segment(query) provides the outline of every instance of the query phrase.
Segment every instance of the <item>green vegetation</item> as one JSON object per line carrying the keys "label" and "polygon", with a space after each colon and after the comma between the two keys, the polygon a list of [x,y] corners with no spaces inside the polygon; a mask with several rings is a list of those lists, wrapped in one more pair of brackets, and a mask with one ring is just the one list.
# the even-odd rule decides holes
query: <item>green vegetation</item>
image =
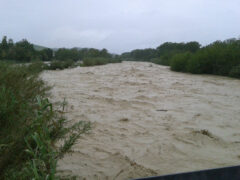
{"label": "green vegetation", "polygon": [[187,72],[187,68],[188,68],[186,65],[192,54],[188,52],[180,54],[176,54],[176,55],[172,57],[171,62],[171,70],[178,71]]}
{"label": "green vegetation", "polygon": [[158,50],[149,48],[147,49],[137,49],[130,52],[123,53],[121,56],[121,58],[125,60],[138,61],[150,61],[152,59],[157,57],[157,51]]}
{"label": "green vegetation", "polygon": [[110,58],[98,57],[94,57],[92,58],[85,58],[83,61],[83,66],[91,66],[100,65],[104,65],[110,63],[118,63],[122,61],[118,58]]}
{"label": "green vegetation", "polygon": [[194,53],[186,53],[178,54],[171,58],[171,69],[175,71],[188,72],[196,74],[213,74],[217,75],[230,76],[238,78],[240,77],[240,40],[232,39],[224,41],[217,41],[207,46],[200,49]]}
{"label": "green vegetation", "polygon": [[[28,66],[19,65],[0,62],[0,139],[0,179],[58,179],[56,172],[56,162],[66,154],[82,133],[86,133],[90,128],[90,123],[80,121],[79,123],[73,125],[69,125],[63,115],[64,111],[65,103],[64,101],[60,107],[53,107],[53,105],[47,98],[49,87],[46,86],[43,81],[38,78],[38,74],[45,68],[43,63],[39,62],[34,63]],[[56,146],[56,145],[60,140],[62,145]]]}
{"label": "green vegetation", "polygon": [[240,65],[239,65],[232,67],[231,71],[229,72],[229,76],[237,78],[240,78]]}
{"label": "green vegetation", "polygon": [[197,42],[179,43],[175,43],[167,42],[159,46],[155,49],[147,48],[149,49],[139,49],[124,53],[120,56],[121,59],[133,61],[145,61],[163,65],[171,66],[171,70],[184,72],[188,72],[196,74],[211,74],[229,76],[233,77],[240,78],[240,40],[234,39],[230,39],[223,41],[217,41],[211,44],[204,47],[200,47],[201,45]]}
{"label": "green vegetation", "polygon": [[92,48],[74,48],[70,49],[64,48],[55,49],[54,52],[52,49],[37,45],[31,44],[25,38],[21,41],[14,43],[12,39],[8,39],[4,36],[0,44],[0,61],[10,61],[18,63],[23,63],[37,61],[51,61],[50,65],[49,67],[45,66],[46,69],[56,70],[57,69],[64,69],[73,66],[78,61],[84,61],[86,66],[97,65],[103,65],[103,64],[119,62],[120,60],[115,56],[111,54],[105,49],[100,50]]}
{"label": "green vegetation", "polygon": [[170,65],[170,60],[173,56],[177,54],[186,52],[190,52],[194,53],[195,52],[200,48],[200,44],[197,42],[179,43],[175,43],[167,42],[159,46],[155,49],[147,48],[149,49],[140,49],[134,50],[130,52],[124,53],[121,56],[121,58],[125,60],[143,61],[152,62],[157,64],[166,65]]}
{"label": "green vegetation", "polygon": [[29,62],[33,60],[37,60],[48,61],[52,59],[53,51],[50,49],[49,48],[38,51],[34,49],[34,45],[30,43],[25,39],[16,43],[14,43],[12,39],[8,39],[6,38],[8,37],[4,36],[0,44],[0,60],[10,60],[22,63],[25,62]]}
{"label": "green vegetation", "polygon": [[108,53],[109,52],[105,49],[100,50],[92,48],[84,48],[80,49],[76,48],[69,49],[63,48],[61,48],[57,50],[55,54],[55,59],[60,60],[71,60],[75,61],[80,60],[87,58],[94,58],[99,57],[104,58],[108,58],[112,57],[112,55]]}
{"label": "green vegetation", "polygon": [[[200,73],[229,76],[239,78],[240,76],[240,40],[235,39],[231,39],[224,41],[217,41],[202,48],[199,43],[195,41],[184,43],[178,43],[166,42],[157,47],[158,48],[137,49],[130,52],[122,53],[120,56],[111,54],[105,49],[100,50],[92,48],[73,48],[71,49],[61,48],[54,51],[51,49],[34,45],[25,40],[20,41],[16,43],[4,36],[0,44],[0,61],[11,61],[23,63],[25,62],[42,61],[51,61],[49,65],[42,64],[40,70],[47,69],[54,70],[59,69],[63,69],[76,66],[77,62],[82,62],[81,66],[87,66],[104,65],[104,64],[121,62],[122,60],[129,61],[145,61],[163,65],[171,66],[171,70],[178,71],[202,74]],[[30,66],[34,69],[35,63]],[[35,68],[39,68],[39,63]]]}
{"label": "green vegetation", "polygon": [[72,60],[59,61],[53,60],[55,61],[51,61],[48,67],[46,67],[46,69],[53,70],[60,70],[72,67],[74,67],[75,62]]}

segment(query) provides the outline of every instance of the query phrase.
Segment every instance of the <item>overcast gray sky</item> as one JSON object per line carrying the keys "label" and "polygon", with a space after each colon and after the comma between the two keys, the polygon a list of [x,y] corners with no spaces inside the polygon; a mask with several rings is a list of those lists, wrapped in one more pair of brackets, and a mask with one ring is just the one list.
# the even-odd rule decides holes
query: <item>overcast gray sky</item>
{"label": "overcast gray sky", "polygon": [[0,36],[6,35],[16,41],[25,38],[33,43],[53,48],[56,47],[83,47],[106,48],[111,52],[118,53],[138,48],[156,47],[165,41],[184,42],[196,40],[204,45],[217,40],[222,40],[233,37],[240,38],[240,0],[0,0]]}

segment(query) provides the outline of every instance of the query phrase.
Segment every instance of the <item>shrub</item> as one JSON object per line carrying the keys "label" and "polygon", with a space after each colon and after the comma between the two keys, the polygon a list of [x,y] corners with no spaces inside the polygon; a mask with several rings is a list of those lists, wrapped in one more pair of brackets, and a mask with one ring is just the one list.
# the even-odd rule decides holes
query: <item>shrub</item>
{"label": "shrub", "polygon": [[48,69],[51,70],[55,70],[59,69],[60,70],[65,69],[71,67],[73,67],[75,62],[71,60],[62,61],[58,61],[54,60],[56,61],[51,61],[49,66]]}
{"label": "shrub", "polygon": [[232,68],[230,72],[229,71],[229,76],[237,78],[240,78],[240,65],[237,66]]}
{"label": "shrub", "polygon": [[42,61],[35,61],[31,62],[28,66],[28,70],[32,73],[38,73],[46,69],[48,69],[48,65],[46,64]]}
{"label": "shrub", "polygon": [[168,66],[169,64],[169,59],[165,57],[157,57],[159,58],[154,58],[150,60],[150,62],[161,65]]}
{"label": "shrub", "polygon": [[[63,104],[62,110],[56,110],[46,97],[49,89],[38,76],[38,71],[33,73],[34,68],[30,68],[27,66],[18,66],[4,63],[0,63],[0,148],[0,179],[56,179],[56,163],[63,155],[69,151],[71,147],[82,134],[89,130],[90,124],[86,122],[80,122],[71,126],[67,125],[67,120],[63,117],[64,103]],[[63,141],[63,145],[59,147],[54,145],[60,140]]]}
{"label": "shrub", "polygon": [[187,67],[186,66],[188,63],[188,61],[191,55],[190,53],[181,53],[183,54],[178,54],[174,56],[171,60],[171,70],[184,72],[187,71]]}
{"label": "shrub", "polygon": [[83,66],[91,66],[100,65],[104,65],[110,63],[117,63],[122,61],[118,58],[108,58],[100,57],[96,57],[94,58],[85,58],[83,61]]}
{"label": "shrub", "polygon": [[211,74],[222,75],[226,76],[239,77],[238,72],[239,74],[240,56],[240,40],[239,40],[231,39],[233,40],[228,40],[221,42],[222,41],[217,41],[207,46],[202,48],[190,56],[178,55],[173,57],[172,59],[171,68],[172,70],[181,71],[186,71],[191,73],[206,74]]}

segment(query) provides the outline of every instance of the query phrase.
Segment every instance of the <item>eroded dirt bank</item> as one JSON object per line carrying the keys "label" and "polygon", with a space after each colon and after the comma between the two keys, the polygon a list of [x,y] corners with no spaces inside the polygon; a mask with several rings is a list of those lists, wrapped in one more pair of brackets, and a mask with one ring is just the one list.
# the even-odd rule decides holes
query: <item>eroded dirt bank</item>
{"label": "eroded dirt bank", "polygon": [[80,179],[125,179],[166,174],[187,171],[227,166],[240,164],[240,80],[214,76],[202,75],[194,75],[172,72],[166,67],[149,63],[129,62],[92,67],[81,67],[60,71],[47,71],[42,74],[43,79],[55,87],[52,90],[52,98],[58,102],[65,97],[69,105],[66,115],[68,119],[75,121],[84,120],[93,122],[93,127],[91,133],[83,137],[73,148],[74,152],[59,162],[58,170],[64,174],[70,174],[75,175]]}

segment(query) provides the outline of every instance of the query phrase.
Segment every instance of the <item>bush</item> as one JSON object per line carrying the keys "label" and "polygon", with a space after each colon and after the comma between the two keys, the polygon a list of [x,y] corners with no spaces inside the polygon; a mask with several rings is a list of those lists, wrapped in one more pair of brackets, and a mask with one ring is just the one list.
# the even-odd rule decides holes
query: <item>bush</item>
{"label": "bush", "polygon": [[31,62],[28,66],[28,70],[32,73],[38,73],[46,69],[48,69],[48,65],[46,64],[42,61],[35,61]]}
{"label": "bush", "polygon": [[240,65],[237,66],[232,68],[229,74],[229,76],[237,78],[240,78]]}
{"label": "bush", "polygon": [[48,69],[51,70],[55,70],[59,69],[60,70],[65,69],[71,67],[73,67],[75,62],[71,60],[62,61],[58,61],[54,60],[56,61],[51,61],[49,66]]}
{"label": "bush", "polygon": [[121,59],[122,58],[125,60],[132,59],[135,61],[144,61],[149,62],[149,61],[157,64],[169,66],[171,63],[171,58],[175,55],[181,53],[190,52],[194,53],[195,52],[199,49],[201,45],[197,42],[193,41],[192,42],[184,43],[178,43],[166,42],[162,44],[155,49],[150,48],[144,49],[137,49],[130,52],[126,52],[121,55]]}
{"label": "bush", "polygon": [[168,66],[169,64],[169,60],[163,57],[157,57],[159,58],[154,58],[150,60],[150,62],[161,65]]}
{"label": "bush", "polygon": [[191,55],[191,53],[181,53],[183,54],[178,54],[174,56],[171,60],[171,70],[184,72],[187,71],[187,66],[186,66],[188,63],[188,61]]}
{"label": "bush", "polygon": [[233,40],[228,40],[221,42],[222,41],[217,41],[207,46],[202,48],[190,56],[186,55],[177,55],[172,58],[171,69],[177,71],[186,71],[191,73],[204,74],[211,74],[228,76],[239,77],[238,72],[239,74],[240,56],[240,40],[239,40],[231,39]]}
{"label": "bush", "polygon": [[91,66],[100,65],[104,65],[110,63],[117,63],[122,61],[118,58],[106,58],[100,57],[96,57],[94,58],[85,58],[83,61],[83,66]]}
{"label": "bush", "polygon": [[[0,147],[0,179],[56,179],[56,163],[63,155],[69,151],[71,147],[82,134],[89,130],[91,124],[84,122],[80,122],[71,126],[67,126],[67,120],[63,117],[64,103],[61,111],[54,110],[53,106],[46,97],[49,89],[38,77],[38,72],[33,72],[33,68],[29,68],[28,66],[18,66],[4,63],[0,63]],[[63,145],[59,147],[54,146],[60,139],[63,141]]]}

